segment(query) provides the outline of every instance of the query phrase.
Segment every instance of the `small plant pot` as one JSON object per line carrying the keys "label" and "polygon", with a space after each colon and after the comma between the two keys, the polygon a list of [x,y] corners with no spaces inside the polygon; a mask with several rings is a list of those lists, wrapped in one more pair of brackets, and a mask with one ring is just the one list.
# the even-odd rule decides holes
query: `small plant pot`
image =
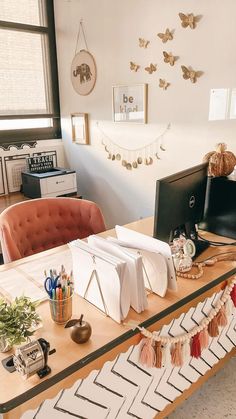
{"label": "small plant pot", "polygon": [[10,351],[12,348],[12,346],[10,346],[5,338],[1,337],[0,338],[0,352],[4,353]]}

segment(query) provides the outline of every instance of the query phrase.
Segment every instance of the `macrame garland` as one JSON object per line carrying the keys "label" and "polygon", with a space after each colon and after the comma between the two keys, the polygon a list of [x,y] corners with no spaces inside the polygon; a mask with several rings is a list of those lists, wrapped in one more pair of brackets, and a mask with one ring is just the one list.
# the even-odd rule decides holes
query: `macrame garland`
{"label": "macrame garland", "polygon": [[156,138],[150,143],[146,145],[136,149],[129,149],[121,146],[108,137],[100,127],[97,122],[97,126],[102,136],[102,144],[107,154],[107,158],[112,161],[120,161],[121,165],[128,170],[137,169],[139,165],[143,164],[147,166],[152,165],[155,159],[161,159],[160,154],[161,151],[165,151],[165,147],[163,143],[164,136],[169,130],[171,125],[169,123],[163,133]]}
{"label": "macrame garland", "polygon": [[216,305],[210,312],[207,317],[204,318],[198,326],[196,326],[190,331],[183,335],[175,337],[167,336],[161,336],[156,332],[151,332],[144,328],[133,324],[134,328],[138,328],[145,337],[142,339],[139,360],[140,363],[149,367],[153,367],[160,368],[164,366],[165,360],[164,352],[169,347],[170,352],[171,364],[177,367],[181,367],[189,356],[196,358],[200,357],[203,350],[209,347],[209,337],[215,338],[219,335],[220,329],[226,326],[228,321],[227,316],[232,313],[232,308],[236,306],[236,276],[224,290]]}

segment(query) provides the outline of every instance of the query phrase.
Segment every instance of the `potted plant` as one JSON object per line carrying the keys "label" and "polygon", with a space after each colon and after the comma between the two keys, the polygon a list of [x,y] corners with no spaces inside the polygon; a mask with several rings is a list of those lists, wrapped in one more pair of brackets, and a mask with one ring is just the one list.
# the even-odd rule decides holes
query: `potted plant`
{"label": "potted plant", "polygon": [[37,302],[32,302],[28,297],[22,296],[15,299],[12,303],[8,303],[4,300],[0,298],[0,351],[3,352],[10,350],[13,345],[19,345],[28,340],[32,336],[34,332],[33,328],[40,323],[40,318],[36,311]]}

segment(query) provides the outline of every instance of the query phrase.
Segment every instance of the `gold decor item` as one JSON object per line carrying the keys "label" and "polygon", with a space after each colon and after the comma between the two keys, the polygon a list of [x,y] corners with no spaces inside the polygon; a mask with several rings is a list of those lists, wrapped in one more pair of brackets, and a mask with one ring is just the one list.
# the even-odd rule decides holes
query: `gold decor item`
{"label": "gold decor item", "polygon": [[218,143],[215,151],[208,152],[203,158],[203,162],[207,162],[209,163],[208,170],[208,176],[217,177],[230,175],[233,171],[236,164],[236,157],[234,153],[230,151],[227,151],[227,145],[224,143]]}
{"label": "gold decor item", "polygon": [[130,70],[136,72],[137,72],[140,67],[141,66],[131,61],[130,62]]}
{"label": "gold decor item", "polygon": [[190,80],[192,83],[196,83],[197,79],[198,78],[204,73],[201,71],[196,71],[194,70],[190,67],[186,68],[188,67],[182,65],[181,68],[183,72],[183,77],[185,80],[190,79]]}
{"label": "gold decor item", "polygon": [[161,39],[163,43],[165,43],[170,40],[173,40],[173,35],[171,31],[167,28],[165,32],[166,33],[158,33],[157,36]]}
{"label": "gold decor item", "polygon": [[181,20],[181,24],[183,28],[187,28],[188,26],[192,29],[195,29],[196,25],[199,19],[200,18],[196,16],[195,17],[193,13],[188,14],[180,13],[179,12],[179,16]]}
{"label": "gold decor item", "polygon": [[167,89],[170,85],[170,83],[166,81],[164,80],[166,79],[159,79],[159,87],[163,89],[163,90],[167,90]]}
{"label": "gold decor item", "polygon": [[143,48],[147,48],[148,44],[151,42],[142,38],[139,38],[139,47]]}
{"label": "gold decor item", "polygon": [[155,64],[151,63],[149,67],[147,67],[149,66],[145,67],[145,71],[146,71],[150,74],[151,74],[157,70],[157,64]]}
{"label": "gold decor item", "polygon": [[101,142],[105,150],[108,154],[107,158],[113,162],[120,161],[122,166],[128,170],[137,169],[142,163],[146,166],[151,166],[154,162],[154,158],[160,161],[161,157],[159,155],[160,152],[165,151],[165,148],[163,143],[164,137],[170,128],[170,124],[168,124],[164,131],[157,137],[152,141],[145,145],[135,149],[130,149],[123,147],[115,142],[109,137],[104,133],[97,123],[98,128],[102,136]]}
{"label": "gold decor item", "polygon": [[164,62],[167,63],[168,63],[172,66],[174,66],[175,62],[177,59],[177,57],[173,56],[173,54],[172,53],[168,53],[165,51],[163,51],[164,58]]}

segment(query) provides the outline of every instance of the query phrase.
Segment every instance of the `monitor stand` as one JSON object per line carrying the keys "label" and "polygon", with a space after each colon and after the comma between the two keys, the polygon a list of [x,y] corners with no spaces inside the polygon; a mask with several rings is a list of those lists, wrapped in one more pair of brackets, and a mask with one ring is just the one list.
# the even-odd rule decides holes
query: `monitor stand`
{"label": "monitor stand", "polygon": [[194,260],[211,245],[206,241],[199,239],[195,224],[188,222],[190,223],[186,223],[183,225],[174,230],[172,237],[172,239],[180,236],[181,234],[187,238],[185,239],[189,239],[193,241],[195,245],[196,249],[196,253],[195,254],[192,258]]}
{"label": "monitor stand", "polygon": [[195,245],[196,249],[196,252],[192,259],[194,260],[203,252],[210,246],[209,243],[199,239],[194,239],[193,241]]}
{"label": "monitor stand", "polygon": [[194,243],[196,248],[196,252],[193,258],[193,260],[194,260],[211,245],[206,241],[199,239],[196,227],[194,223],[188,222],[190,223],[186,223],[184,227],[185,228],[186,236],[187,238],[191,239]]}

